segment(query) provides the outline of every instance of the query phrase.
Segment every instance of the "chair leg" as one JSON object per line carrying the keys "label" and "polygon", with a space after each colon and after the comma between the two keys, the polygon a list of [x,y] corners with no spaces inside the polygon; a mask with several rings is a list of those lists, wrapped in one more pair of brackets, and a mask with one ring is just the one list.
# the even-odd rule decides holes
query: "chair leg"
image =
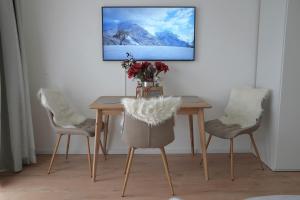
{"label": "chair leg", "polygon": [[89,166],[90,174],[91,178],[92,176],[92,165],[91,160],[90,147],[89,136],[86,136],[87,140],[87,154]]}
{"label": "chair leg", "polygon": [[67,161],[68,158],[69,148],[71,135],[70,134],[66,135],[68,136],[67,140],[66,153],[65,158]]}
{"label": "chair leg", "polygon": [[132,147],[131,148],[131,149],[128,162],[128,166],[126,170],[125,178],[123,186],[122,195],[123,198],[125,193],[126,188],[129,175],[132,163],[132,161],[135,149]]}
{"label": "chair leg", "polygon": [[208,144],[209,146],[212,136],[213,135],[209,135],[208,141],[207,142],[206,149],[208,149]]}
{"label": "chair leg", "polygon": [[250,136],[250,138],[256,154],[257,158],[260,163],[262,171],[263,169],[264,171],[264,166],[259,154],[259,152],[256,145],[254,138],[252,133],[248,135]]}
{"label": "chair leg", "polygon": [[161,153],[161,155],[163,162],[166,175],[171,191],[171,194],[174,195],[174,190],[171,179],[169,172],[169,168],[167,159],[166,154],[163,146],[161,149],[160,147]]}
{"label": "chair leg", "polygon": [[104,131],[104,146],[105,154],[107,154],[107,147],[108,133],[109,118],[109,115],[107,115],[105,116]]}
{"label": "chair leg", "polygon": [[57,152],[58,147],[62,136],[62,134],[58,134],[60,135],[57,135],[57,141],[54,149],[50,163],[48,170],[48,173],[49,175],[54,161],[55,156]]}
{"label": "chair leg", "polygon": [[189,122],[190,136],[191,150],[192,156],[194,156],[194,141],[193,126],[193,115],[189,115],[188,118],[189,116]]}
{"label": "chair leg", "polygon": [[233,145],[233,138],[231,138],[230,141],[230,158],[231,162],[230,166],[231,172],[231,180],[234,181],[234,160]]}
{"label": "chair leg", "polygon": [[127,170],[128,166],[128,163],[131,152],[131,149],[133,148],[129,147],[128,150],[128,152],[125,164],[124,173],[125,175]]}
{"label": "chair leg", "polygon": [[[208,147],[212,138],[212,134],[211,136],[210,134],[206,145],[206,149],[208,149]],[[203,160],[201,156],[200,161],[200,165],[201,165]]]}

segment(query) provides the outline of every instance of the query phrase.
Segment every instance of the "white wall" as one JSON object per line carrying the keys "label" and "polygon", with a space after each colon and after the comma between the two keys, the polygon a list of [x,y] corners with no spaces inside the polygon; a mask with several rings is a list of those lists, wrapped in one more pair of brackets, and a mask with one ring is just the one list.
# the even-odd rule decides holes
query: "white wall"
{"label": "white wall", "polygon": [[299,85],[300,65],[300,12],[300,1],[296,0],[288,0],[288,10],[286,29],[285,51],[284,62],[284,67],[282,73],[282,86],[280,112],[279,135],[277,143],[278,148],[277,149],[276,170],[300,170],[300,156],[299,158],[300,146],[299,144],[300,140],[299,126],[300,112],[300,108],[299,104],[300,100],[300,89]]}
{"label": "white wall", "polygon": [[275,168],[276,159],[279,119],[279,114],[281,90],[281,75],[283,64],[284,55],[283,48],[284,44],[286,7],[288,1],[282,0],[262,0],[260,8],[260,18],[258,48],[257,76],[256,85],[258,87],[269,88],[271,91],[271,96],[266,108],[261,129],[256,133],[258,146],[263,160],[273,169]]}
{"label": "white wall", "polygon": [[[51,153],[55,137],[50,131],[45,112],[41,108],[35,97],[37,90],[41,87],[57,88],[63,91],[76,108],[88,116],[94,117],[94,111],[88,110],[88,105],[97,97],[101,95],[124,95],[126,89],[128,95],[134,94],[135,84],[125,78],[119,62],[103,62],[101,56],[101,28],[100,7],[106,5],[168,5],[172,6],[179,5],[197,6],[196,45],[196,62],[168,62],[171,68],[164,81],[165,90],[167,94],[187,95],[197,95],[202,97],[214,107],[206,112],[206,120],[220,116],[227,102],[230,88],[248,85],[253,86],[255,82],[259,0],[249,0],[245,1],[235,0],[189,0],[185,1],[171,0],[160,1],[156,0],[135,1],[109,0],[98,1],[90,0],[27,0],[23,5],[22,12],[25,31],[25,43],[29,66],[30,86],[34,127],[38,153]],[[176,123],[176,137],[175,142],[168,146],[167,151],[177,153],[185,153],[190,151],[187,119],[178,115]],[[120,130],[119,121],[115,117],[110,127],[112,134],[110,145],[110,153],[126,153],[127,149],[120,139]],[[226,141],[215,139],[210,146],[209,152],[228,152],[228,145]],[[85,153],[85,142],[79,138],[73,138],[70,148],[71,153]],[[236,140],[236,151],[243,152],[248,152],[250,147],[248,138],[242,136]],[[199,149],[199,136],[195,134],[196,148]],[[64,153],[64,146],[61,146],[59,152]],[[197,124],[194,130],[197,131]]]}
{"label": "white wall", "polygon": [[299,12],[300,6],[300,1],[296,0],[261,0],[258,52],[257,85],[259,87],[271,88],[272,92],[269,107],[266,111],[263,125],[258,134],[258,142],[260,150],[262,150],[262,158],[274,171],[296,170],[300,170],[300,156],[299,158],[300,147],[299,143],[300,139],[299,128],[300,109],[299,105],[300,99],[299,78],[300,70],[299,66],[300,62],[299,51],[300,53],[300,16]]}

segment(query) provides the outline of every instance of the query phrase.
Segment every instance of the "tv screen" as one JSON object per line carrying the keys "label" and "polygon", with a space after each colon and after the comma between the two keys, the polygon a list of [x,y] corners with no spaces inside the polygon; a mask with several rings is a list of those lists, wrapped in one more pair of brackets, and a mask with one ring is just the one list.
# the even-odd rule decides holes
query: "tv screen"
{"label": "tv screen", "polygon": [[195,7],[102,7],[102,34],[103,60],[107,61],[117,60],[115,61],[125,60],[127,52],[134,56],[135,60],[180,60],[189,61],[194,60],[195,48]]}

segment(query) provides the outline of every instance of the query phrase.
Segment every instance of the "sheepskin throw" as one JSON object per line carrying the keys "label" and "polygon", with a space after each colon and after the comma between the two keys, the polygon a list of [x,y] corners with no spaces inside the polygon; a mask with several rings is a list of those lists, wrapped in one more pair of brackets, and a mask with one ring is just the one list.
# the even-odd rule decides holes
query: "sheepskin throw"
{"label": "sheepskin throw", "polygon": [[168,119],[174,115],[178,109],[181,104],[181,98],[179,97],[158,97],[156,98],[149,98],[151,99],[140,98],[134,99],[130,98],[126,98],[122,99],[122,104],[124,105],[126,113],[127,113],[133,117],[144,122],[145,122],[150,125],[157,125]]}
{"label": "sheepskin throw", "polygon": [[43,88],[39,90],[37,95],[40,100],[42,105],[47,109],[51,111],[53,115],[53,119],[55,123],[59,126],[66,128],[75,128],[75,125],[79,125],[87,119],[86,117],[75,112],[68,103],[65,99],[63,95],[58,90],[44,89]]}
{"label": "sheepskin throw", "polygon": [[263,101],[268,95],[269,90],[265,89],[244,88],[242,89],[232,89],[227,107],[225,109],[225,115],[220,118],[221,122],[228,125],[231,124],[237,124],[244,128],[250,127],[255,125],[260,117],[263,111],[262,105]]}

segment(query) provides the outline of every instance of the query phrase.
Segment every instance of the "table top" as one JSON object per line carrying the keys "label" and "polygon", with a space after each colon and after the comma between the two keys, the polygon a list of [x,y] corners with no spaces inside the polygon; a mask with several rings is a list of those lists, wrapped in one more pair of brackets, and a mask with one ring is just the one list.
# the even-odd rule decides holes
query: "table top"
{"label": "table top", "polygon": [[[90,104],[89,108],[92,109],[102,109],[123,110],[124,108],[122,104],[121,105],[121,100],[124,98],[137,98],[134,96],[101,96],[98,98],[92,103]],[[211,108],[211,105],[210,105],[205,101],[200,98],[201,97],[195,96],[175,96],[177,97],[181,97],[182,99],[182,103],[180,107],[181,109],[184,108]]]}

